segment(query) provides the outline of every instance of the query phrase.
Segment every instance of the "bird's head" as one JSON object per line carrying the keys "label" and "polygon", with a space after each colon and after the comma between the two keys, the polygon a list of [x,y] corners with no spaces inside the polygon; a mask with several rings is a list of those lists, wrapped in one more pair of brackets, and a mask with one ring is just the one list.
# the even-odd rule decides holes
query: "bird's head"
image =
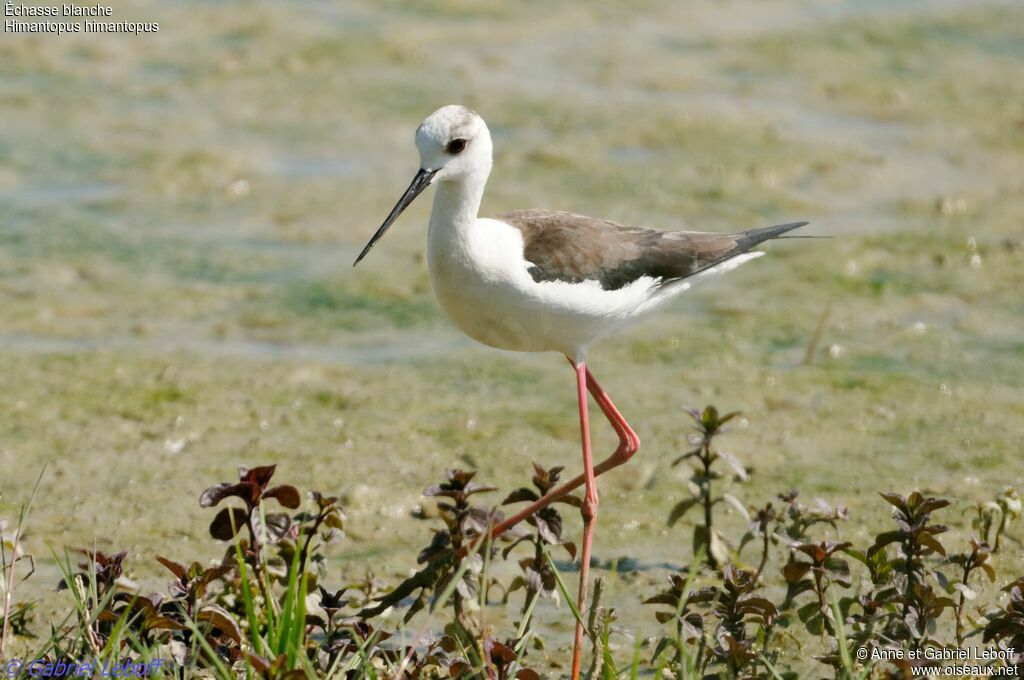
{"label": "bird's head", "polygon": [[415,141],[420,157],[420,168],[412,182],[383,223],[361,252],[354,264],[358,264],[401,214],[428,186],[439,182],[484,181],[490,172],[492,161],[492,142],[486,123],[479,115],[464,106],[450,105],[437,110],[424,119],[416,130]]}
{"label": "bird's head", "polygon": [[426,118],[417,128],[415,142],[420,155],[420,169],[433,173],[433,182],[457,181],[490,169],[492,161],[492,144],[490,134],[486,124],[480,116],[468,108],[457,105],[450,105],[439,109]]}

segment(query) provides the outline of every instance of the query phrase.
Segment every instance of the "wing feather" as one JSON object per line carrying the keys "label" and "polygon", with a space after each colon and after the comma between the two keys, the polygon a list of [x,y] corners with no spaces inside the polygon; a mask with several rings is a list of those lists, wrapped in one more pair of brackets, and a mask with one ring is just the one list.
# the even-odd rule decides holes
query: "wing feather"
{"label": "wing feather", "polygon": [[664,283],[685,278],[749,250],[759,243],[807,223],[803,222],[733,233],[663,231],[621,224],[562,211],[546,210],[520,210],[500,214],[496,218],[517,228],[523,236],[525,260],[531,263],[529,271],[535,281],[562,281],[574,283],[596,279],[604,290],[617,290],[645,276]]}

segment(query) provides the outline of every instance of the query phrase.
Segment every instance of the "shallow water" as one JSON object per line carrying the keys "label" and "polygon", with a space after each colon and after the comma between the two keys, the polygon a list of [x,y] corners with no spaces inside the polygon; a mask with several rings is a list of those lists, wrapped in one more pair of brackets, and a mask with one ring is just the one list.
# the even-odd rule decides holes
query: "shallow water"
{"label": "shallow water", "polygon": [[[358,270],[349,265],[416,168],[411,130],[427,112],[456,100],[471,105],[489,119],[497,155],[484,213],[529,206],[557,207],[652,226],[722,230],[807,218],[828,240],[772,243],[768,256],[681,299],[663,314],[595,350],[591,365],[645,441],[632,470],[604,477],[596,556],[637,566],[609,579],[609,603],[639,632],[654,624],[638,601],[690,555],[689,526],[666,528],[667,511],[686,494],[684,470],[668,466],[684,444],[683,404],[742,409],[750,425],[730,435],[727,448],[757,469],[752,482],[731,492],[756,505],[791,487],[849,506],[855,520],[839,530],[862,542],[888,520],[875,491],[922,488],[968,506],[1014,482],[1024,424],[1024,307],[1020,299],[1024,197],[1024,18],[1018,2],[813,2],[645,3],[641,11],[609,6],[451,2],[399,4],[123,3],[114,11],[162,23],[151,38],[33,40],[8,36],[0,43],[0,205],[0,490],[0,518],[12,518],[46,459],[51,463],[25,541],[45,566],[23,592],[49,594],[47,544],[131,549],[133,574],[149,588],[163,588],[154,553],[209,560],[221,552],[204,534],[210,515],[195,502],[204,486],[232,477],[234,465],[277,461],[284,481],[345,496],[350,538],[331,552],[337,582],[372,571],[392,581],[405,573],[430,531],[408,515],[447,466],[473,467],[505,489],[527,482],[530,459],[578,467],[572,377],[558,357],[510,355],[475,346],[452,329],[434,302],[421,256],[429,201],[418,202]],[[832,307],[812,366],[801,363],[818,319]],[[553,636],[567,632],[565,610],[544,609]],[[943,518],[961,538],[970,530],[959,511]],[[601,427],[594,440],[610,450],[613,436]],[[999,573],[1017,573],[1019,561],[1007,558]],[[743,522],[733,514],[723,521],[739,534]]]}

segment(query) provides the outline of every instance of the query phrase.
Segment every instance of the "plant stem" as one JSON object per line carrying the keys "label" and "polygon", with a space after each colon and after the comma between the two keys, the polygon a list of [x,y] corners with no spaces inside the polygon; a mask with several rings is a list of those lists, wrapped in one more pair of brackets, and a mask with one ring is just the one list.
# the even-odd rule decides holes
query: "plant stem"
{"label": "plant stem", "polygon": [[[962,648],[964,642],[963,627],[963,615],[966,603],[965,593],[961,591],[958,604],[956,611],[956,637],[958,646]],[[967,558],[963,568],[963,575],[961,581],[962,585],[967,586],[970,573],[974,566],[974,556],[973,554]]]}
{"label": "plant stem", "polygon": [[[3,624],[0,634],[0,659],[6,659],[6,646],[9,635],[10,613],[12,607],[15,566],[18,559],[17,555],[23,528],[26,524],[41,481],[47,469],[48,460],[43,465],[28,498],[22,506],[20,512],[12,543],[11,563],[7,565],[5,561],[2,565],[8,568],[7,578],[4,589]],[[0,553],[3,553],[2,541],[0,538]],[[7,560],[4,552],[3,559]]]}
{"label": "plant stem", "polygon": [[246,524],[251,539],[250,550],[253,556],[253,562],[254,576],[257,582],[258,587],[264,598],[264,606],[271,607],[272,605],[271,595],[265,581],[265,576],[263,568],[262,551],[262,545],[253,525],[251,519],[253,510],[249,509],[247,513]]}
{"label": "plant stem", "polygon": [[827,604],[825,597],[825,593],[826,587],[823,583],[822,575],[820,571],[823,567],[816,564],[813,571],[814,575],[815,591],[818,601],[825,629],[831,637],[835,638],[835,631],[831,621],[831,611]]}
{"label": "plant stem", "polygon": [[[6,659],[6,646],[9,634],[10,613],[12,604],[15,565],[17,561],[17,553],[21,535],[21,524],[14,531],[14,537],[12,543],[13,546],[10,563],[7,567],[6,581],[4,587],[3,626],[0,635],[0,659]],[[2,550],[2,539],[0,539],[0,550]],[[6,553],[4,553],[4,559],[6,559]]]}
{"label": "plant stem", "polygon": [[595,581],[587,626],[589,630],[592,642],[592,661],[586,677],[595,679],[603,669],[603,656],[604,652],[602,640],[598,626],[598,617],[604,586],[604,578],[598,577]]}
{"label": "plant stem", "polygon": [[1005,511],[1001,510],[1000,515],[1000,520],[995,532],[994,541],[992,551],[994,553],[998,553],[1000,546],[1000,540],[1004,530],[1005,530],[1007,519]]}
{"label": "plant stem", "polygon": [[712,511],[710,467],[712,463],[710,449],[710,441],[706,438],[702,447],[702,454],[700,458],[703,466],[704,474],[701,486],[701,493],[704,510],[704,518],[707,546],[707,560],[710,567],[717,569],[718,564],[712,548],[713,534],[712,521],[713,515]]}
{"label": "plant stem", "polygon": [[769,529],[765,527],[763,538],[762,556],[754,577],[755,581],[759,580],[767,561],[769,552],[770,538]]}
{"label": "plant stem", "polygon": [[312,540],[318,531],[320,526],[326,518],[326,513],[322,511],[315,519],[312,529],[308,533],[301,549],[299,569],[300,575],[304,574],[310,546]]}
{"label": "plant stem", "polygon": [[[914,569],[913,565],[917,547],[912,535],[904,542],[903,547],[905,559],[905,567],[906,583],[904,595],[903,617],[905,621],[909,612],[910,605],[913,597]],[[921,634],[926,626],[923,615],[918,615],[917,629],[915,638]],[[918,649],[918,645],[915,639],[914,649]]]}

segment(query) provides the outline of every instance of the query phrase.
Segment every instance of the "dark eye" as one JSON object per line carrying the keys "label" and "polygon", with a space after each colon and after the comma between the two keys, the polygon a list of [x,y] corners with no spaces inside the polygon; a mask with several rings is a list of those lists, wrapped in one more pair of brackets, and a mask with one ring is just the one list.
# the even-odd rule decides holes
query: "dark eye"
{"label": "dark eye", "polygon": [[447,152],[453,155],[459,154],[466,148],[467,144],[467,140],[459,138],[461,139],[455,139],[449,142],[446,148]]}

